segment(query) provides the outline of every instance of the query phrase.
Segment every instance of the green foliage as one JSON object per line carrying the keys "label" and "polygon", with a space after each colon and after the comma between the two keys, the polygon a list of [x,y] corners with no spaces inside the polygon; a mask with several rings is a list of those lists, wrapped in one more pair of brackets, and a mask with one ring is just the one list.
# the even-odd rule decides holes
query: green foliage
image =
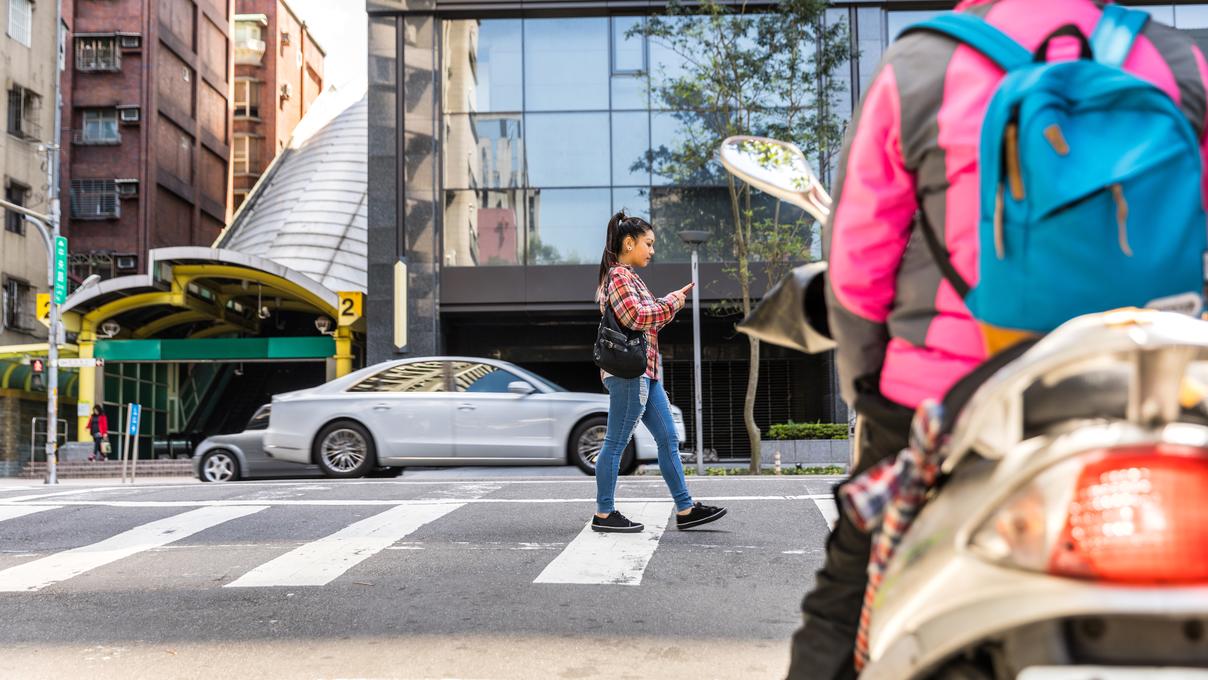
{"label": "green foliage", "polygon": [[769,430],[768,438],[772,440],[815,440],[848,439],[848,424],[838,423],[802,423],[788,422],[788,423],[772,425]]}

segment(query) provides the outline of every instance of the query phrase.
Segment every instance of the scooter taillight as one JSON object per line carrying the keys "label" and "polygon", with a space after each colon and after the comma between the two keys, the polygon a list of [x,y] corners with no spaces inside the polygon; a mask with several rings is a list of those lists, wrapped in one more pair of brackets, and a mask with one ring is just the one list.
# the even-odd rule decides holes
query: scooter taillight
{"label": "scooter taillight", "polygon": [[1081,456],[1086,461],[1074,486],[1065,523],[1053,544],[1047,571],[1062,576],[1139,584],[1208,582],[1208,458],[1202,449],[1166,444],[1109,450]]}
{"label": "scooter taillight", "polygon": [[1008,497],[971,537],[970,548],[983,557],[1000,564],[1067,577],[1137,584],[1172,583],[1208,583],[1208,450],[1172,444],[1158,444],[1087,451],[1044,470]]}

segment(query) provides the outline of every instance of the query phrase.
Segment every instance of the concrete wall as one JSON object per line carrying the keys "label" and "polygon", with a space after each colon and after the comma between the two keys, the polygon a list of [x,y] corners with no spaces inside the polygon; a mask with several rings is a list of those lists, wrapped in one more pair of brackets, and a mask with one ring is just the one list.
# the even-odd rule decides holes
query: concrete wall
{"label": "concrete wall", "polygon": [[[0,7],[0,52],[0,80],[5,86],[0,95],[3,99],[2,123],[7,131],[8,90],[16,85],[37,93],[41,106],[36,118],[39,140],[49,140],[53,135],[53,120],[56,77],[54,2],[35,3],[32,13],[31,38],[29,47],[8,35],[10,2],[1,2]],[[0,282],[10,277],[29,284],[32,289],[25,302],[27,316],[32,317],[36,292],[47,292],[47,254],[44,242],[32,226],[24,225],[24,234],[12,233],[0,226]],[[26,206],[41,213],[50,212],[46,191],[47,177],[43,165],[46,156],[38,151],[38,141],[19,139],[0,130],[0,172],[3,176],[0,192],[12,182],[29,188],[25,202]],[[21,328],[5,328],[0,322],[0,345],[33,343],[45,339],[46,329],[36,322]],[[0,223],[5,218],[0,210]]]}

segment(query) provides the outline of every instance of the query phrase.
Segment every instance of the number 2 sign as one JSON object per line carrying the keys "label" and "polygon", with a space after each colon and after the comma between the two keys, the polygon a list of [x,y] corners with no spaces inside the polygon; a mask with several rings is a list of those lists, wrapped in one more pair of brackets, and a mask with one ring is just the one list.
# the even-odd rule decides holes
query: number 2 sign
{"label": "number 2 sign", "polygon": [[361,319],[363,315],[363,293],[359,292],[339,292],[339,298],[338,315],[337,324],[342,327],[353,325]]}

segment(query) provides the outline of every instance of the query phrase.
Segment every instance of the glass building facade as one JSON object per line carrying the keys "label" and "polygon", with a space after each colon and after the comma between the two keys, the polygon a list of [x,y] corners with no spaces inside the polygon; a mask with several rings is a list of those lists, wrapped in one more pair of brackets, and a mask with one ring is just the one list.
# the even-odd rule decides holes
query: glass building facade
{"label": "glass building facade", "polygon": [[[687,282],[689,252],[674,235],[681,229],[705,229],[716,235],[702,250],[701,282],[706,303],[737,299],[738,289],[725,269],[731,254],[729,193],[720,175],[680,183],[642,162],[649,151],[674,144],[694,132],[687,117],[665,107],[652,91],[683,67],[678,57],[663,44],[638,34],[651,5],[582,0],[546,6],[508,0],[369,0],[370,142],[368,360],[374,362],[402,356],[447,353],[494,356],[522,364],[573,389],[601,389],[589,356],[598,314],[593,297],[606,220],[620,208],[652,220],[658,232],[656,261],[642,275],[657,294]],[[788,419],[845,420],[829,357],[804,357],[765,346],[757,421],[763,426]],[[741,406],[746,377],[746,341],[732,329],[737,317],[706,314],[702,334],[705,360],[706,448],[742,455]],[[846,88],[835,109],[847,120],[889,43],[904,27],[949,8],[953,3],[888,2],[834,5],[825,20],[847,23],[854,58],[835,74]],[[661,334],[669,394],[687,412],[691,407],[691,323],[686,313]],[[1146,4],[1153,17],[1202,37],[1208,36],[1208,5]],[[766,284],[757,279],[756,298]]]}

